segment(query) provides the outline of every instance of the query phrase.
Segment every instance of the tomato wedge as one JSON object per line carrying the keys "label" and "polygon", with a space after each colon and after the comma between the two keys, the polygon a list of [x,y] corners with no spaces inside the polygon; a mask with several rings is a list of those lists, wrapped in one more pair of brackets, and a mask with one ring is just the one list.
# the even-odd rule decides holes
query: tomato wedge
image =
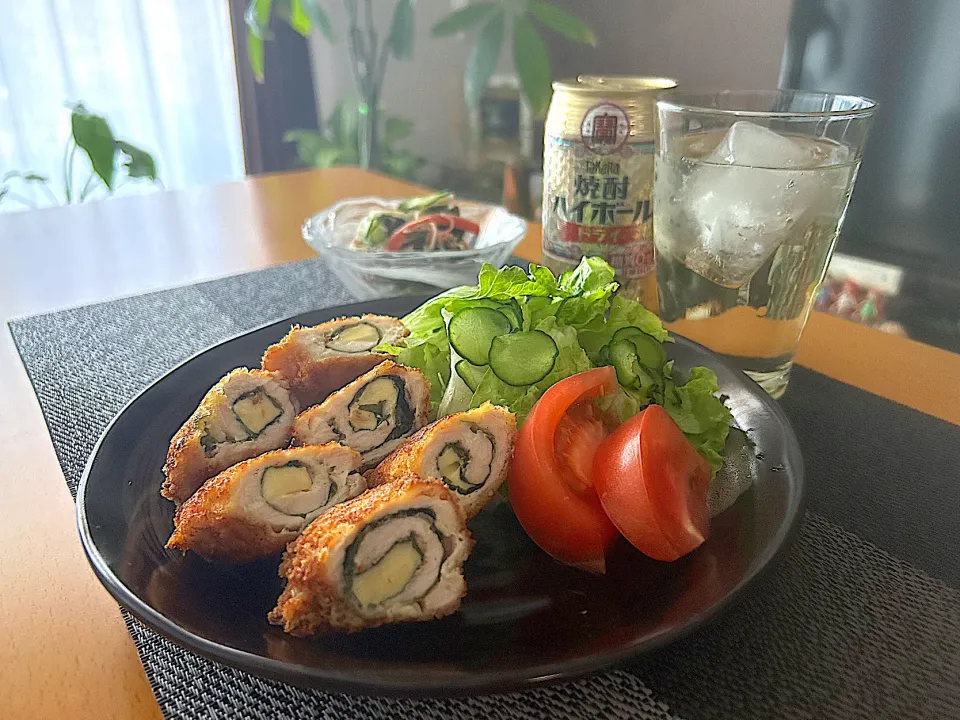
{"label": "tomato wedge", "polygon": [[593,458],[597,449],[607,436],[609,432],[597,415],[594,405],[591,401],[580,401],[573,405],[560,420],[555,431],[555,453],[559,463],[567,474],[567,479],[575,489],[581,492],[593,488],[592,473]]}
{"label": "tomato wedge", "polygon": [[605,572],[605,555],[618,536],[617,529],[604,512],[591,480],[594,453],[606,435],[606,430],[591,408],[595,397],[616,392],[619,388],[613,367],[602,367],[566,378],[549,388],[538,401],[520,429],[509,474],[509,491],[511,504],[519,521],[536,544],[559,561],[597,573]]}
{"label": "tomato wedge", "polygon": [[600,446],[594,456],[592,477],[604,510],[619,530],[638,550],[656,560],[673,561],[699,547],[706,538],[709,530],[709,514],[706,497],[711,475],[709,467],[686,438],[666,410],[655,404],[617,428]]}

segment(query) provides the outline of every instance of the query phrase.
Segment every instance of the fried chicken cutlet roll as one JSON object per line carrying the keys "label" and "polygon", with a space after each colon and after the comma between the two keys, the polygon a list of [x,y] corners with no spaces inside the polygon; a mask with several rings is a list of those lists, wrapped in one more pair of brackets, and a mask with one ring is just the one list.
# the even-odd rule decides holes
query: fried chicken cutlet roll
{"label": "fried chicken cutlet roll", "polygon": [[324,628],[355,630],[400,621],[425,621],[449,615],[457,609],[466,590],[462,567],[473,545],[463,512],[449,490],[438,481],[409,476],[369,491],[319,517],[288,548],[279,571],[287,583],[275,609],[267,616],[270,622],[297,636],[309,636]]}
{"label": "fried chicken cutlet roll", "polygon": [[263,369],[279,372],[287,381],[292,392],[304,408],[319,403],[331,394],[391,356],[373,352],[374,348],[384,342],[395,345],[409,332],[397,318],[374,315],[337,319],[312,327],[295,327],[278,343],[267,348],[262,360]]}
{"label": "fried chicken cutlet roll", "polygon": [[290,394],[282,378],[275,373],[238,368],[226,375],[205,395],[197,409],[173,437],[164,466],[165,479],[161,491],[163,496],[179,504],[188,499],[204,482],[232,465],[288,444],[291,437],[293,421],[299,410],[299,404]]}
{"label": "fried chicken cutlet roll", "polygon": [[421,372],[389,361],[385,361],[330,396],[322,403],[303,412],[295,419],[293,435],[295,444],[302,445],[338,442],[353,448],[361,453],[363,469],[373,467],[414,433],[425,425],[430,408],[430,384]]}
{"label": "fried chicken cutlet roll", "polygon": [[517,432],[515,415],[505,408],[484,402],[480,407],[445,417],[420,430],[365,476],[371,486],[380,485],[411,473],[419,476],[436,478],[444,482],[454,494],[468,518],[473,517],[494,496],[506,477]]}
{"label": "fried chicken cutlet roll", "polygon": [[361,459],[357,451],[332,443],[325,445],[294,448],[270,452],[232,467],[205,483],[201,489],[179,508],[174,520],[175,529],[166,547],[192,551],[207,559],[236,563],[247,562],[282,551],[310,522],[335,506],[358,495],[366,489],[364,478],[357,471]]}

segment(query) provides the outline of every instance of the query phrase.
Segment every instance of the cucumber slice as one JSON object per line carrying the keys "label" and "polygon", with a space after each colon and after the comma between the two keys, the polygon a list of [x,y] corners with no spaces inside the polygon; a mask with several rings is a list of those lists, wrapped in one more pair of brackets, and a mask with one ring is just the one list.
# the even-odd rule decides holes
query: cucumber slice
{"label": "cucumber slice", "polygon": [[451,192],[439,192],[433,194],[419,197],[409,198],[401,202],[398,206],[399,212],[413,212],[423,210],[429,208],[447,200],[452,199],[453,195]]}
{"label": "cucumber slice", "polygon": [[637,374],[639,383],[642,388],[649,391],[653,389],[659,385],[651,373],[645,368],[636,363],[634,366],[634,370]]}
{"label": "cucumber slice", "polygon": [[618,382],[625,387],[634,387],[638,382],[638,377],[635,371],[637,356],[636,350],[632,343],[626,340],[617,340],[609,343],[609,350],[610,360],[616,371]]}
{"label": "cucumber slice", "polygon": [[517,330],[521,329],[523,316],[518,302],[512,298],[510,301],[502,301],[485,298],[468,300],[471,308],[480,307],[488,308],[496,310],[504,314],[510,321],[513,328]]}
{"label": "cucumber slice", "polygon": [[599,351],[598,350],[599,365],[611,365],[612,361],[610,355],[610,350],[609,344],[601,347]]}
{"label": "cucumber slice", "polygon": [[615,342],[621,340],[630,340],[636,348],[637,358],[641,365],[658,371],[666,361],[666,353],[661,343],[638,328],[630,326],[618,329],[614,334],[612,340]]}
{"label": "cucumber slice", "polygon": [[656,380],[652,369],[648,369],[639,359],[636,346],[632,339],[622,339],[611,342],[609,346],[609,351],[611,362],[617,372],[618,382],[627,387],[640,387],[645,389],[652,388],[659,384]]}
{"label": "cucumber slice", "polygon": [[510,319],[503,313],[496,309],[485,307],[470,307],[462,310],[453,315],[449,323],[448,332],[451,345],[459,355],[475,365],[486,365],[489,361],[489,355],[492,341],[498,336],[510,333],[513,329]]}
{"label": "cucumber slice", "polygon": [[510,318],[515,330],[521,329],[523,325],[523,314],[521,306],[519,302],[516,298],[510,298],[509,300],[502,303],[500,310],[503,312]]}
{"label": "cucumber slice", "polygon": [[466,360],[461,359],[455,365],[456,372],[473,393],[475,392],[487,370],[487,366],[480,366],[474,365]]}
{"label": "cucumber slice", "polygon": [[554,368],[559,352],[557,345],[550,335],[540,330],[533,330],[495,337],[490,348],[489,358],[490,368],[497,377],[508,385],[520,387],[534,384],[545,378]]}

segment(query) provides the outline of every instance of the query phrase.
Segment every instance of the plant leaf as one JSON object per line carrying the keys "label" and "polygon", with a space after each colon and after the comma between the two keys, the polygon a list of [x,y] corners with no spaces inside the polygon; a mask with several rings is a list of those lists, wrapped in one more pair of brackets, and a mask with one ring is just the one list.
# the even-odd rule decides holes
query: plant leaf
{"label": "plant leaf", "polygon": [[245,13],[245,22],[248,27],[256,36],[262,40],[268,39],[269,35],[269,27],[272,8],[273,0],[250,0]]}
{"label": "plant leaf", "polygon": [[516,18],[514,29],[514,60],[516,69],[533,114],[539,118],[546,110],[552,94],[551,83],[550,57],[543,41],[533,24],[523,16]]}
{"label": "plant leaf", "polygon": [[257,82],[264,82],[264,41],[269,35],[269,24],[272,7],[272,0],[250,0],[245,15],[245,22],[247,26],[247,53],[250,64]]}
{"label": "plant leaf", "polygon": [[13,170],[8,172],[1,177],[0,178],[0,182],[6,183],[8,181],[14,179],[19,179],[27,183],[35,182],[36,183],[48,183],[50,177],[29,171],[25,172]]}
{"label": "plant leaf", "polygon": [[255,80],[262,83],[264,80],[264,54],[263,39],[259,36],[255,34],[253,30],[248,29],[247,34],[247,49],[248,59],[255,76]]}
{"label": "plant leaf", "polygon": [[449,14],[434,25],[431,32],[434,36],[441,37],[453,35],[486,21],[490,14],[499,9],[496,2],[473,2],[460,9]]}
{"label": "plant leaf", "polygon": [[126,157],[122,162],[129,176],[133,178],[147,178],[153,181],[157,181],[158,177],[156,162],[152,155],[146,151],[126,141],[118,140],[116,146]]}
{"label": "plant leaf", "polygon": [[496,11],[487,21],[480,32],[470,53],[466,66],[464,90],[467,103],[472,107],[478,106],[483,93],[496,68],[500,53],[503,39],[505,19],[503,11]]}
{"label": "plant leaf", "polygon": [[72,107],[71,121],[72,135],[78,147],[83,150],[88,157],[94,171],[101,179],[112,192],[115,173],[116,139],[107,121],[104,117],[88,112],[82,104],[78,103]]}
{"label": "plant leaf", "polygon": [[335,106],[328,119],[326,125],[327,135],[332,138],[335,142],[341,143],[344,135],[343,129],[344,117],[345,110],[342,102],[338,102]]}
{"label": "plant leaf", "polygon": [[327,134],[339,147],[357,147],[358,119],[358,109],[355,103],[347,101],[338,102],[326,123]]}
{"label": "plant leaf", "polygon": [[296,142],[298,159],[305,166],[322,168],[345,163],[349,155],[349,148],[345,148],[339,143],[325,136],[317,130],[300,129],[286,132],[283,138],[285,142]]}
{"label": "plant leaf", "polygon": [[413,127],[412,121],[406,120],[396,117],[386,117],[384,126],[384,130],[382,138],[382,145],[386,150],[394,143],[407,138],[411,135]]}
{"label": "plant leaf", "polygon": [[528,10],[542,25],[574,41],[595,46],[597,41],[595,34],[592,29],[581,20],[559,7],[543,0],[532,0]]}
{"label": "plant leaf", "polygon": [[390,31],[387,41],[393,55],[399,60],[409,59],[412,55],[414,40],[414,8],[411,0],[397,0],[394,10]]}
{"label": "plant leaf", "polygon": [[298,160],[306,166],[319,167],[328,167],[334,164],[346,164],[351,154],[351,148],[347,147],[336,141],[326,137],[317,130],[292,130],[284,134],[284,141],[296,143]]}
{"label": "plant leaf", "polygon": [[323,137],[319,131],[313,130],[292,130],[286,132],[283,137],[284,142],[290,142],[295,143],[298,160],[305,166],[311,166],[316,155],[320,148],[319,140]]}
{"label": "plant leaf", "polygon": [[306,14],[313,27],[317,28],[326,39],[331,43],[336,42],[336,36],[334,32],[328,16],[325,11],[321,6],[319,0],[293,0],[294,3],[300,5]]}
{"label": "plant leaf", "polygon": [[409,151],[404,150],[388,154],[383,161],[383,169],[387,171],[390,175],[412,180],[417,180],[417,171],[427,163],[424,158],[415,155]]}
{"label": "plant leaf", "polygon": [[310,34],[312,27],[311,19],[305,8],[303,0],[289,0],[290,6],[289,18],[288,22],[291,28],[297,32],[302,36],[306,37]]}
{"label": "plant leaf", "polygon": [[321,168],[325,168],[340,164],[343,156],[343,149],[336,147],[327,147],[319,149],[316,154],[312,163],[314,167]]}

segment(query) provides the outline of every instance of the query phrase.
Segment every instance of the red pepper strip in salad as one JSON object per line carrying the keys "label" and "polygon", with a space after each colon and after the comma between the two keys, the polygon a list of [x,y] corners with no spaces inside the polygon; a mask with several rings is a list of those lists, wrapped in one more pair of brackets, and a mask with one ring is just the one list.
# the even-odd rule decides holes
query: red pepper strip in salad
{"label": "red pepper strip in salad", "polygon": [[457,215],[432,214],[409,222],[399,228],[391,237],[386,246],[386,251],[396,251],[401,249],[406,239],[406,235],[410,232],[418,229],[422,226],[432,224],[447,232],[457,229],[477,235],[480,231],[480,226],[475,222]]}

